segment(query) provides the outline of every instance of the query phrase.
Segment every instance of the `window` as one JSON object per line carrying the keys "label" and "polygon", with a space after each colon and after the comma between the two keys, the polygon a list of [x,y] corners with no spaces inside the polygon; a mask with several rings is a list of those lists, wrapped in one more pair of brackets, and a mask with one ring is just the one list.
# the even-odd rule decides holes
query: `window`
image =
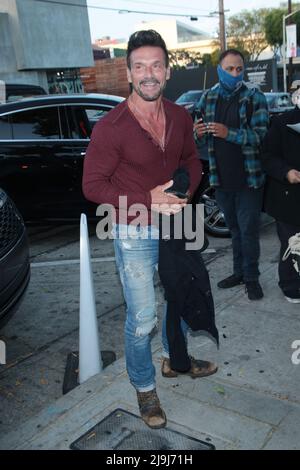
{"label": "window", "polygon": [[104,109],[100,108],[86,108],[86,111],[88,119],[91,122],[96,122],[106,114],[110,110],[107,108]]}
{"label": "window", "polygon": [[46,107],[42,108],[19,112],[12,115],[13,135],[14,139],[30,140],[35,139],[60,139],[61,134],[60,129],[59,115],[57,107]]}
{"label": "window", "polygon": [[8,116],[2,116],[4,117],[0,117],[0,140],[5,140],[12,139],[12,131]]}
{"label": "window", "polygon": [[177,104],[189,102],[197,102],[201,97],[203,92],[201,91],[189,91],[191,92],[187,92],[181,95],[176,101]]}
{"label": "window", "polygon": [[92,130],[97,121],[107,114],[112,107],[103,105],[98,106],[72,106],[68,107],[68,113],[69,129],[71,138],[76,139],[89,139],[91,135]]}
{"label": "window", "polygon": [[265,93],[269,109],[280,108],[292,107],[293,105],[291,101],[291,96],[287,93],[277,92],[279,93],[273,92],[271,93]]}

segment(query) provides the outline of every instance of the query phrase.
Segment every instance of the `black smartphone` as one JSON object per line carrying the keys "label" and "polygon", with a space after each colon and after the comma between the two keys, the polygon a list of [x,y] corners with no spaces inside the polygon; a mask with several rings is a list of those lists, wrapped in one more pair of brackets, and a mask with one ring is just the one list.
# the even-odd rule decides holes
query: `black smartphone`
{"label": "black smartphone", "polygon": [[195,118],[198,122],[199,119],[202,119],[203,123],[204,121],[203,115],[200,109],[196,109],[195,112]]}
{"label": "black smartphone", "polygon": [[203,113],[202,113],[200,109],[196,109],[195,114],[195,123],[199,121],[200,120],[202,120],[202,123],[206,126],[206,130],[205,132],[209,133],[210,131],[208,127],[208,124],[205,122]]}
{"label": "black smartphone", "polygon": [[183,199],[188,198],[188,195],[179,191],[172,189],[172,187],[169,188],[164,191],[164,192],[168,193],[173,194],[179,198]]}

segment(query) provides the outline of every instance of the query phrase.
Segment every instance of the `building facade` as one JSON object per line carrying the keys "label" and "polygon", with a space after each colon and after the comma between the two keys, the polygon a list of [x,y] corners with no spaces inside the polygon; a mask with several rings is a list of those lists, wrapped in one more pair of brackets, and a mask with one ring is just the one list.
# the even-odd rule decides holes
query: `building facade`
{"label": "building facade", "polygon": [[48,92],[82,92],[82,85],[79,72],[80,67],[89,67],[94,64],[91,43],[90,32],[86,0],[63,0],[61,5],[58,0],[1,0],[0,5],[0,79],[7,83],[20,83],[40,85]]}

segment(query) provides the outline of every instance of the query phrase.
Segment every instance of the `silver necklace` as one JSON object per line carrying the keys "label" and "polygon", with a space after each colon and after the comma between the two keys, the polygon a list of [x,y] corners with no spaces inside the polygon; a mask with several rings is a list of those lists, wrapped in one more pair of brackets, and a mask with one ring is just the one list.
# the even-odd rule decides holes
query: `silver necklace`
{"label": "silver necklace", "polygon": [[140,122],[141,120],[145,122],[147,126],[147,131],[151,134],[154,139],[159,145],[164,152],[165,148],[165,143],[166,123],[165,113],[164,110],[163,105],[161,102],[161,107],[163,119],[163,134],[161,138],[154,130],[150,122],[144,115],[137,107],[133,102],[131,97],[130,96],[129,101],[133,112],[138,121]]}

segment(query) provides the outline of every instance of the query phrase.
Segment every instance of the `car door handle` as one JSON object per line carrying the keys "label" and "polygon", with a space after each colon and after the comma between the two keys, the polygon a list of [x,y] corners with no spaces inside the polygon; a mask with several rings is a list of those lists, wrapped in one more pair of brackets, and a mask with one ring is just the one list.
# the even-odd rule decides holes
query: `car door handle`
{"label": "car door handle", "polygon": [[81,156],[85,156],[86,154],[86,152],[81,152],[80,154]]}
{"label": "car door handle", "polygon": [[0,154],[0,159],[2,159],[6,158],[6,155],[4,154]]}

